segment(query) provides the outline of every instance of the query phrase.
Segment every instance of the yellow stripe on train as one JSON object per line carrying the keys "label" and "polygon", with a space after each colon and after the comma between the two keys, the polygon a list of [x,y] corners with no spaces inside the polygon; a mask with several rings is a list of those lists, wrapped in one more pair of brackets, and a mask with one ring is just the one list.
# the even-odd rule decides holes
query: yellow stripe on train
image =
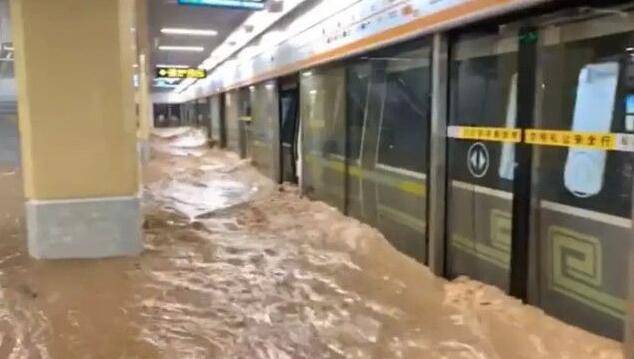
{"label": "yellow stripe on train", "polygon": [[457,139],[474,140],[485,141],[502,142],[519,143],[522,139],[522,133],[521,129],[498,127],[479,127],[457,126],[448,126],[448,137]]}
{"label": "yellow stripe on train", "polygon": [[602,150],[617,150],[617,134],[609,133],[587,132],[566,131],[554,130],[528,129],[525,133],[525,142],[529,144],[566,147],[584,148]]}

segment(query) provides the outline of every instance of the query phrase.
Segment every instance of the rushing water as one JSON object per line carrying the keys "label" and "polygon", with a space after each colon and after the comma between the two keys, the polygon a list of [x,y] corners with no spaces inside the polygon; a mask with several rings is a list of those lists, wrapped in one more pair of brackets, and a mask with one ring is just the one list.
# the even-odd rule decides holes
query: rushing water
{"label": "rushing water", "polygon": [[191,132],[172,132],[173,138],[155,139],[155,158],[144,168],[144,253],[141,257],[102,260],[36,261],[27,256],[20,193],[20,173],[15,169],[0,169],[0,286],[0,358],[234,358],[255,359],[374,358],[621,358],[618,344],[560,323],[534,308],[524,306],[495,289],[466,279],[450,283],[433,276],[427,269],[395,251],[374,229],[347,218],[328,206],[302,199],[293,187],[279,187],[258,175],[252,167],[228,153],[191,147],[198,144]]}

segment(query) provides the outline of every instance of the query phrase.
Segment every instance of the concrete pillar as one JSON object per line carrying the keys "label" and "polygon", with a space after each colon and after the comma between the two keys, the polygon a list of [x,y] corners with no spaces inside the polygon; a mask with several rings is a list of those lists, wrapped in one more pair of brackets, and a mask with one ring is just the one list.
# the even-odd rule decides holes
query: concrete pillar
{"label": "concrete pillar", "polygon": [[12,26],[16,51],[16,72],[18,83],[18,104],[23,166],[29,253],[35,258],[93,258],[138,254],[141,250],[137,140],[137,129],[134,98],[133,69],[135,61],[134,0],[59,0],[53,1],[31,0],[11,0]]}

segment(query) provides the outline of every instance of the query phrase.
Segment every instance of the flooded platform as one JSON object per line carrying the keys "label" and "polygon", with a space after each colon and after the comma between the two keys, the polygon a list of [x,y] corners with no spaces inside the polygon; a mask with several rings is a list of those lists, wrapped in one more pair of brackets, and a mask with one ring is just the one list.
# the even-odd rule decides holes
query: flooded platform
{"label": "flooded platform", "polygon": [[464,278],[451,282],[434,276],[427,268],[394,250],[377,230],[345,216],[325,204],[302,198],[295,187],[275,185],[233,154],[204,148],[195,132],[187,130],[170,130],[153,139],[154,157],[144,169],[144,252],[141,257],[88,261],[41,261],[30,259],[26,251],[20,171],[16,168],[0,168],[0,236],[0,358],[224,358],[269,359],[332,358],[576,358],[622,358],[620,344],[571,327],[503,294],[500,290]]}

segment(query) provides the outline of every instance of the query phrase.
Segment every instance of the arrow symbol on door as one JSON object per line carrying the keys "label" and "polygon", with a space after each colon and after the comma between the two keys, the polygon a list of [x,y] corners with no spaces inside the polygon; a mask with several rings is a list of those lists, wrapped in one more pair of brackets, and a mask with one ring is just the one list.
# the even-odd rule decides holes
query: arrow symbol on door
{"label": "arrow symbol on door", "polygon": [[489,152],[486,146],[482,143],[479,142],[472,145],[469,149],[467,156],[467,162],[468,168],[470,172],[474,177],[479,178],[484,177],[488,171],[490,159],[489,156]]}

